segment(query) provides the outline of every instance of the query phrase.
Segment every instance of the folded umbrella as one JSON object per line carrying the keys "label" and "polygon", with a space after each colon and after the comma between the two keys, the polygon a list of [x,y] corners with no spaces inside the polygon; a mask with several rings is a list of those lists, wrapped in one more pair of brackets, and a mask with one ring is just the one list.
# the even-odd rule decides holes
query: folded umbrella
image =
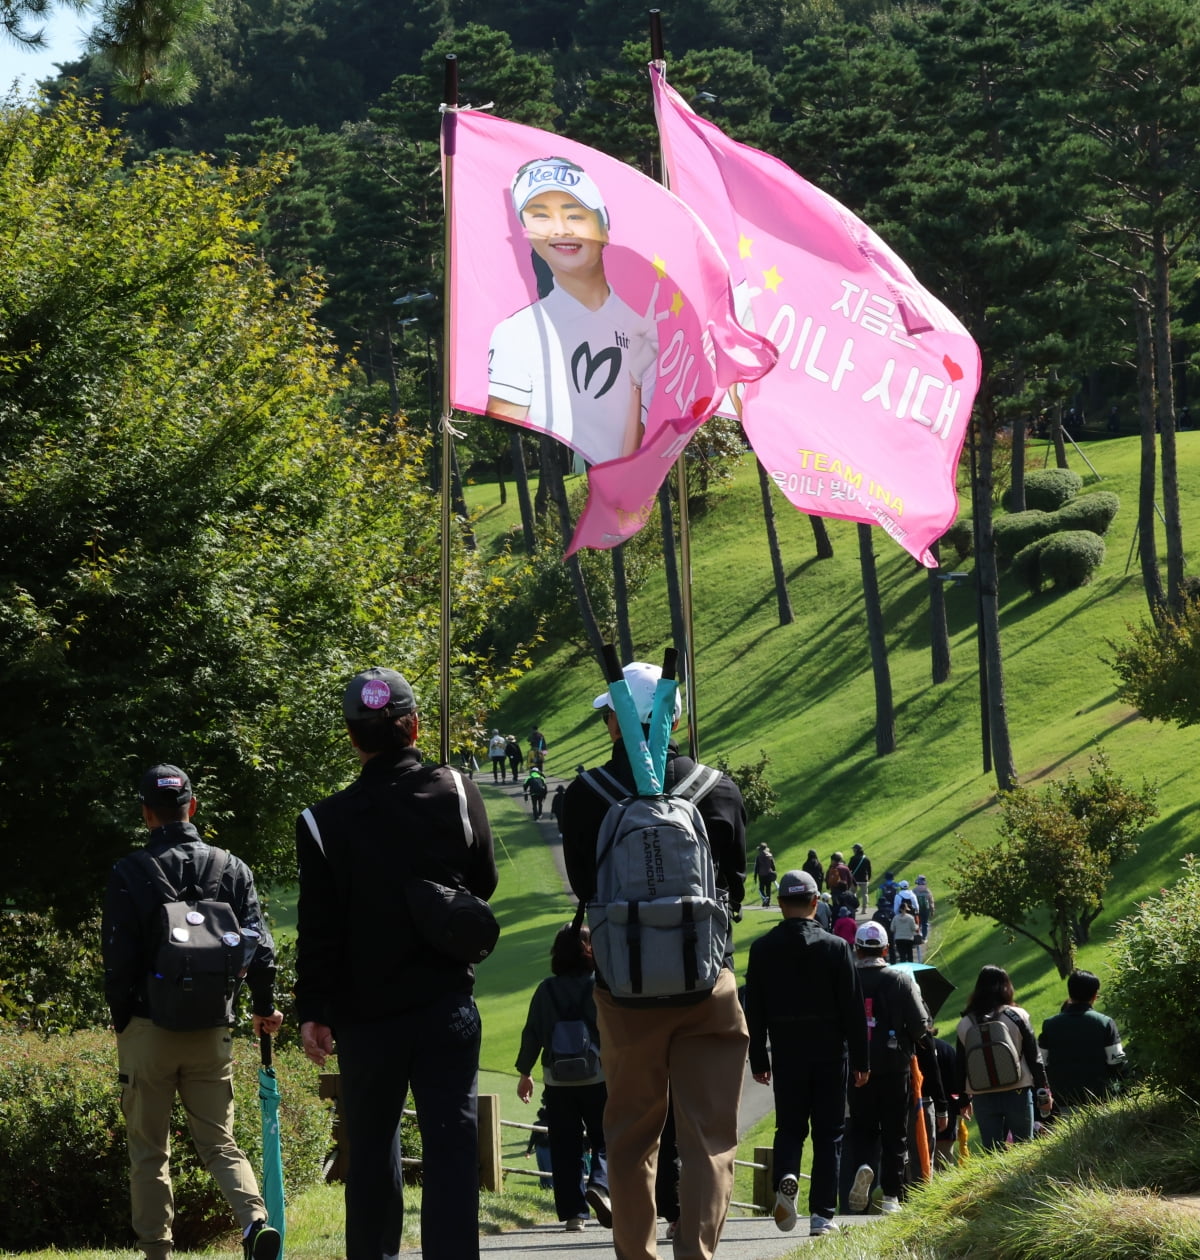
{"label": "folded umbrella", "polygon": [[278,1231],[282,1245],[285,1235],[285,1209],[279,1112],[280,1108],[280,1094],[275,1070],[272,1063],[272,1037],[264,1033],[260,1038],[261,1062],[259,1073],[259,1093],[262,1128],[262,1194],[267,1209],[269,1225]]}

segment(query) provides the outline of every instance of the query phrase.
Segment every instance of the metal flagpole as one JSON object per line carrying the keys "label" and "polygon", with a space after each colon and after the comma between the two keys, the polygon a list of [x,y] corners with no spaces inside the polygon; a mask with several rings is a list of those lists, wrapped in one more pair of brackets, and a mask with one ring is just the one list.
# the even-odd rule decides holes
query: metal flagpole
{"label": "metal flagpole", "polygon": [[450,764],[450,666],[451,620],[451,472],[453,457],[451,411],[451,367],[453,350],[451,335],[451,301],[453,170],[456,141],[456,110],[458,106],[458,71],[456,55],[450,54],[445,57],[442,121],[444,224],[444,270],[441,415],[439,425],[441,437],[440,527],[441,535],[441,601],[439,654],[440,676],[439,703],[441,764]]}
{"label": "metal flagpole", "polygon": [[[688,508],[688,486],[685,448],[678,456],[675,467],[678,493],[680,562],[679,582],[684,638],[682,646],[684,663],[684,682],[687,705],[688,736],[691,756],[698,761],[700,755],[699,748],[695,678],[695,665],[691,568],[690,532]],[[665,72],[665,58],[662,32],[661,9],[649,10],[652,61]],[[669,188],[665,161],[660,147],[661,184]]]}

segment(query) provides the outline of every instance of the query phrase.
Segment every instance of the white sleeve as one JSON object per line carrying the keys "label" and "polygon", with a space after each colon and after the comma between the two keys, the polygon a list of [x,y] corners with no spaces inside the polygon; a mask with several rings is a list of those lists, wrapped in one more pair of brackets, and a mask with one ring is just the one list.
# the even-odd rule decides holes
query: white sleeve
{"label": "white sleeve", "polygon": [[529,335],[523,336],[519,327],[521,311],[495,326],[489,347],[488,373],[489,377],[489,395],[519,406],[530,406],[533,398],[533,372],[529,350]]}

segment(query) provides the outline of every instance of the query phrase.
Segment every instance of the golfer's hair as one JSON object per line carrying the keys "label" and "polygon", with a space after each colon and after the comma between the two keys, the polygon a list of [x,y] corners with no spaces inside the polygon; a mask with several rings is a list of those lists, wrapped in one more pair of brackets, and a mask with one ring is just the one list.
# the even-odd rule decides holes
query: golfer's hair
{"label": "golfer's hair", "polygon": [[1014,991],[1011,980],[1004,969],[993,965],[985,965],[981,970],[963,1013],[964,1015],[985,1014],[1000,1007],[1012,1004],[1014,997]]}
{"label": "golfer's hair", "polygon": [[190,801],[179,806],[161,805],[146,805],[146,808],[159,825],[177,822],[188,822]]}
{"label": "golfer's hair", "polygon": [[347,720],[346,724],[357,747],[367,753],[398,752],[414,744],[417,719],[417,715],[412,713],[393,717],[379,716],[362,719]]}
{"label": "golfer's hair", "polygon": [[1088,1002],[1100,991],[1100,980],[1095,974],[1085,970],[1074,970],[1068,978],[1067,985],[1069,999],[1075,1002]]}
{"label": "golfer's hair", "polygon": [[585,924],[581,924],[577,932],[572,922],[562,926],[556,934],[551,949],[551,970],[554,975],[587,974],[594,971],[594,962],[589,953],[583,947],[590,942],[590,928]]}

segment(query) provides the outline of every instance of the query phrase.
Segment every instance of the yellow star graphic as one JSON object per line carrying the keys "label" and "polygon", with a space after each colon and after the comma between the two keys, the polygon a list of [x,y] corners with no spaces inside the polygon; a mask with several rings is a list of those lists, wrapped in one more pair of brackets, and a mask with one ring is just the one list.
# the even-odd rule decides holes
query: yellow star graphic
{"label": "yellow star graphic", "polygon": [[751,257],[753,241],[740,233],[738,246],[739,256],[740,259],[745,259]]}
{"label": "yellow star graphic", "polygon": [[677,290],[674,293],[670,308],[671,312],[674,316],[678,317],[684,306],[684,302],[681,292]]}
{"label": "yellow star graphic", "polygon": [[772,292],[777,292],[779,286],[782,282],[782,277],[778,272],[776,267],[772,266],[770,269],[763,273],[765,287]]}
{"label": "yellow star graphic", "polygon": [[665,277],[667,270],[667,265],[656,253],[652,264],[659,279]]}

